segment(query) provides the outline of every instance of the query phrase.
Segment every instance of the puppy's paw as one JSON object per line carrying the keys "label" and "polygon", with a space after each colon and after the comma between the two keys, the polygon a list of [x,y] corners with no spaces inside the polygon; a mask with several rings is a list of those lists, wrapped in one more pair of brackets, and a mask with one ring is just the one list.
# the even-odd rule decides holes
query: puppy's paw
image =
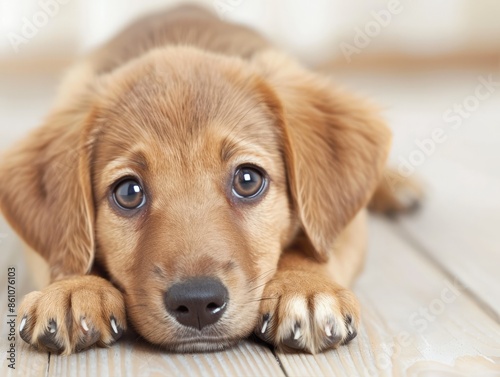
{"label": "puppy's paw", "polygon": [[18,314],[19,334],[23,340],[39,349],[57,353],[68,354],[82,350],[95,344],[101,346],[108,346],[120,338],[126,328],[126,319],[125,306],[122,294],[107,280],[94,276],[82,276],[63,280],[53,283],[43,290],[30,293],[24,299],[20,306]]}
{"label": "puppy's paw", "polygon": [[347,343],[356,337],[359,323],[359,304],[352,292],[330,282],[325,278],[309,272],[297,271],[286,271],[277,273],[273,280],[269,282],[264,291],[260,307],[260,319],[254,333],[261,339],[285,351],[298,350],[315,353]]}

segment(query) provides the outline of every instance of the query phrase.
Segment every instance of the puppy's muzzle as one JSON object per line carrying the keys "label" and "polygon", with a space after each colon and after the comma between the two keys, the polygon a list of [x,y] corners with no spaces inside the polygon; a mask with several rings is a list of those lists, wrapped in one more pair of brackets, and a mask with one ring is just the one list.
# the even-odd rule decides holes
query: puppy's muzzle
{"label": "puppy's muzzle", "polygon": [[168,289],[164,297],[165,306],[170,314],[175,317],[178,322],[184,326],[193,327],[200,330],[209,325],[216,323],[222,316],[226,309],[229,296],[226,288],[219,280],[208,277],[195,277],[175,284]]}

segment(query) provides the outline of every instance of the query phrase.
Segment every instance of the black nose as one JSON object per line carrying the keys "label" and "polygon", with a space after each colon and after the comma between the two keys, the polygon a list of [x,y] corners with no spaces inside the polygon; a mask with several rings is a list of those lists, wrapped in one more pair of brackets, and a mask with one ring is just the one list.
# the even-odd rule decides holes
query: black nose
{"label": "black nose", "polygon": [[173,285],[165,294],[164,299],[167,310],[175,317],[178,322],[184,325],[196,328],[200,330],[204,327],[219,321],[227,306],[228,296],[228,292],[225,286],[217,279],[206,277],[196,277]]}

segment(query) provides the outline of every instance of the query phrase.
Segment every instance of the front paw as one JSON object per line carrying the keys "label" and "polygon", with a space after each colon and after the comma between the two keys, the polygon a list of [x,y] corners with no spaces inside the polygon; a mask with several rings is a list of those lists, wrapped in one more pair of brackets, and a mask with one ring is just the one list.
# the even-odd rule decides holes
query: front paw
{"label": "front paw", "polygon": [[58,353],[68,354],[85,349],[95,344],[102,346],[108,346],[120,338],[126,328],[126,321],[125,306],[122,294],[108,281],[95,276],[82,276],[58,281],[53,283],[43,290],[30,293],[24,299],[19,309],[18,318],[20,336],[23,340],[41,350]]}
{"label": "front paw", "polygon": [[260,307],[260,319],[254,333],[261,339],[285,351],[298,350],[315,353],[347,343],[356,337],[359,323],[359,304],[352,292],[332,283],[324,277],[316,275],[310,272],[296,271],[279,272],[267,285],[264,291]]}

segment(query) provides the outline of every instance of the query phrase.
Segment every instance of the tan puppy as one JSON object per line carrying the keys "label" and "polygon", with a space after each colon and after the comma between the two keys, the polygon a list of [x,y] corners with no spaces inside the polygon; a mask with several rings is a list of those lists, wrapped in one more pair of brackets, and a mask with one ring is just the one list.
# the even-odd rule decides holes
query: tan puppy
{"label": "tan puppy", "polygon": [[[52,282],[45,290],[27,295],[19,311],[20,335],[25,341],[41,349],[69,353],[97,344],[108,345],[119,338],[129,322],[146,340],[176,351],[211,350],[229,346],[253,332],[278,347],[316,352],[348,342],[355,337],[360,318],[358,302],[348,287],[361,268],[366,244],[364,209],[382,176],[390,142],[389,131],[367,104],[336,89],[327,79],[309,71],[277,51],[252,30],[220,21],[205,10],[188,7],[141,20],[75,67],[69,73],[54,108],[43,125],[1,160],[0,204],[4,215],[23,239],[50,263]],[[376,208],[383,211],[400,204],[386,186]]]}

